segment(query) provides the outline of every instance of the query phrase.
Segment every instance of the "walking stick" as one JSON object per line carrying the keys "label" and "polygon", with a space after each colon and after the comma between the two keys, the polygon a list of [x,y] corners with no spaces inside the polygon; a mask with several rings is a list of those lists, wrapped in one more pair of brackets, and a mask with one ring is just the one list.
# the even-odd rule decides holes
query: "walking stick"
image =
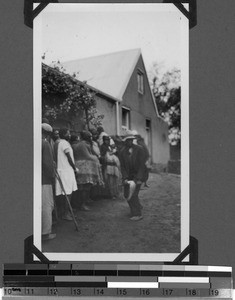
{"label": "walking stick", "polygon": [[55,196],[53,197],[54,203],[54,209],[56,221],[58,221],[59,220],[57,206],[55,198]]}
{"label": "walking stick", "polygon": [[55,183],[53,186],[53,197],[54,209],[56,221],[58,221],[59,220],[57,207],[56,203],[55,194]]}
{"label": "walking stick", "polygon": [[64,194],[68,204],[70,211],[72,215],[73,220],[76,228],[76,231],[78,231],[78,225],[75,218],[72,207],[70,203],[70,201],[65,191],[63,184],[59,175],[56,169],[55,170],[55,174],[58,181]]}

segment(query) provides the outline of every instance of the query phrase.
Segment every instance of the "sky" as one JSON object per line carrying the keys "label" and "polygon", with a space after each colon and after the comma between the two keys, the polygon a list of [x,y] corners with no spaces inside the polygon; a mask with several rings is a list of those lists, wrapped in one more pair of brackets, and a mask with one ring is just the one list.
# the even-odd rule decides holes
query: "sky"
{"label": "sky", "polygon": [[37,38],[41,39],[41,56],[45,53],[45,63],[50,65],[55,61],[59,61],[63,62],[93,56],[125,50],[140,48],[143,56],[147,71],[149,71],[154,62],[162,63],[164,70],[170,69],[176,67],[180,69],[181,51],[182,47],[181,34],[181,18],[185,18],[179,10],[172,4],[69,4],[63,4],[49,4],[40,14],[36,19],[41,21],[42,38],[35,29],[34,33]]}

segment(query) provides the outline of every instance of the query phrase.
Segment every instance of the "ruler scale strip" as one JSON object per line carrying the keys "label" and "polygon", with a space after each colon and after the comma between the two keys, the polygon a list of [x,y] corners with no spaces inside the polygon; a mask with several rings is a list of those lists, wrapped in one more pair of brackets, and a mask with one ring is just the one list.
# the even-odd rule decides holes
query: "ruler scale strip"
{"label": "ruler scale strip", "polygon": [[16,289],[12,291],[12,288],[4,288],[4,295],[7,296],[44,296],[77,296],[112,297],[140,297],[144,298],[161,297],[176,297],[189,298],[193,297],[210,298],[216,298],[220,299],[223,298],[232,299],[232,292],[228,289],[213,290],[203,289],[187,289],[183,288],[161,289],[162,288],[154,289],[135,289],[125,288],[121,289],[109,288],[89,288],[67,287],[48,287],[50,288],[42,287],[41,288],[35,287],[26,287],[17,292]]}
{"label": "ruler scale strip", "polygon": [[42,296],[42,298],[49,297],[51,300],[53,296],[71,297],[73,296],[99,298],[103,297],[107,300],[111,297],[114,299],[122,297],[146,298],[157,297],[158,299],[170,297],[175,299],[188,298],[195,298],[206,299],[210,298],[227,299],[232,299],[232,268],[228,267],[198,266],[155,265],[147,264],[140,265],[134,264],[97,264],[81,263],[71,264],[60,263],[56,264],[5,264],[3,271],[4,297],[7,299],[18,296],[18,300],[23,296],[32,297]]}

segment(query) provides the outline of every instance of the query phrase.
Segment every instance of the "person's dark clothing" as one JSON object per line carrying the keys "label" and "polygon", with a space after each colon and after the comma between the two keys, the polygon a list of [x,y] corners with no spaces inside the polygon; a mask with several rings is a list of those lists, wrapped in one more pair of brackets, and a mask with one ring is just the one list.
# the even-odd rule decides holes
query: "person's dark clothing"
{"label": "person's dark clothing", "polygon": [[138,184],[136,187],[134,192],[132,196],[128,202],[130,208],[131,214],[131,216],[141,216],[141,213],[142,207],[140,203],[138,195],[141,187],[141,184]]}
{"label": "person's dark clothing", "polygon": [[58,139],[55,141],[54,140],[53,153],[54,160],[57,166],[58,156],[58,148],[60,140],[60,138]]}
{"label": "person's dark clothing", "polygon": [[75,142],[72,146],[73,151],[74,155],[74,159],[75,161],[80,160],[86,160],[93,161],[97,162],[98,160],[96,156],[92,154],[91,147],[90,143],[83,140],[76,143]]}
{"label": "person's dark clothing", "polygon": [[140,141],[139,140],[138,145],[141,146],[144,152],[144,162],[145,160],[144,175],[143,182],[145,182],[146,183],[149,177],[149,170],[147,166],[146,165],[147,162],[150,156],[150,154],[147,146],[144,141]]}
{"label": "person's dark clothing", "polygon": [[150,155],[147,145],[143,142],[140,142],[138,145],[142,147],[144,151],[144,159],[146,163],[148,159],[149,159]]}
{"label": "person's dark clothing", "polygon": [[105,156],[108,151],[110,151],[110,146],[105,144],[104,142],[100,147],[100,162],[102,166],[102,170],[104,173],[105,165]]}
{"label": "person's dark clothing", "polygon": [[144,180],[145,164],[145,155],[143,150],[141,146],[133,144],[131,148],[129,148],[125,146],[120,152],[119,159],[120,157],[121,169],[122,177],[123,181],[126,180],[134,180],[135,182]]}
{"label": "person's dark clothing", "polygon": [[42,185],[49,184],[53,184],[54,182],[54,164],[52,150],[50,145],[47,139],[42,139]]}
{"label": "person's dark clothing", "polygon": [[[143,182],[145,173],[145,156],[144,151],[141,146],[135,145],[133,144],[130,149],[126,146],[120,151],[120,155],[121,171],[123,179],[123,181],[128,180],[132,180],[136,182]],[[141,216],[141,211],[142,207],[140,204],[138,195],[140,190],[141,185],[142,184],[138,183],[132,196],[128,202],[132,216]]]}
{"label": "person's dark clothing", "polygon": [[104,142],[100,147],[100,151],[101,157],[104,157],[109,150],[110,152],[110,146],[105,144]]}

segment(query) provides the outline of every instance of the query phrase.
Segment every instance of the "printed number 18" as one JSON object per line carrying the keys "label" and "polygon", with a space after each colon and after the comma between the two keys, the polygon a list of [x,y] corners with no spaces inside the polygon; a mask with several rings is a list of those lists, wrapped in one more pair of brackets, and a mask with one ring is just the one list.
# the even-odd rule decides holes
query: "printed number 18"
{"label": "printed number 18", "polygon": [[187,289],[187,295],[190,296],[196,296],[197,294],[197,290],[194,289],[190,290],[192,289]]}

